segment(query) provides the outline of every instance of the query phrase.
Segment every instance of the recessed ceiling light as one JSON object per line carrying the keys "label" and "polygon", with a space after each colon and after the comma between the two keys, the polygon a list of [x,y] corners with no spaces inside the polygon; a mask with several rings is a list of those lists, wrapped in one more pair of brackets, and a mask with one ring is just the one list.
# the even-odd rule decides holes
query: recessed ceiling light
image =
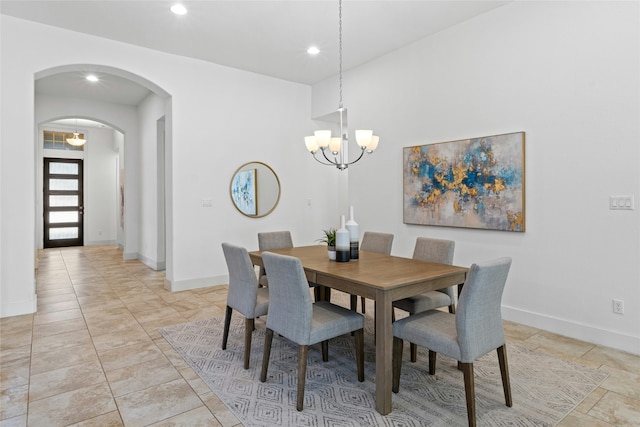
{"label": "recessed ceiling light", "polygon": [[98,77],[92,74],[86,76],[86,80],[87,80],[91,82],[97,82],[99,81]]}
{"label": "recessed ceiling light", "polygon": [[317,55],[320,51],[317,47],[313,46],[307,49],[307,53],[309,53],[311,55]]}
{"label": "recessed ceiling light", "polygon": [[179,15],[183,15],[187,13],[187,10],[184,5],[180,4],[174,4],[170,9],[173,13]]}

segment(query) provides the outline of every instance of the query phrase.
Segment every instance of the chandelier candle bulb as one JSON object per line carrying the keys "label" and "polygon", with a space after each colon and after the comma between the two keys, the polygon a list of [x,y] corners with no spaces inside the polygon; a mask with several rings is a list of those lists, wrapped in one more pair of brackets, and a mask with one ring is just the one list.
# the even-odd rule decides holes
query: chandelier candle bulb
{"label": "chandelier candle bulb", "polygon": [[353,206],[350,206],[350,212],[349,219],[346,223],[346,228],[349,232],[350,242],[350,260],[358,260],[359,256],[359,242],[358,225],[354,218],[354,210]]}
{"label": "chandelier candle bulb", "polygon": [[345,221],[345,217],[346,216],[342,215],[340,228],[336,232],[336,262],[348,262],[350,258],[350,237],[349,232],[346,228]]}

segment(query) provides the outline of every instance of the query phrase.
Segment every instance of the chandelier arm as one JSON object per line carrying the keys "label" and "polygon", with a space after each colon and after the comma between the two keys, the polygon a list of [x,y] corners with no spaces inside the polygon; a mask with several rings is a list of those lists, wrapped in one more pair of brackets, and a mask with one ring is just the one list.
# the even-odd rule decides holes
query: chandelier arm
{"label": "chandelier arm", "polygon": [[366,147],[362,148],[361,147],[361,152],[359,156],[354,160],[350,162],[344,163],[347,166],[353,164],[357,162],[364,156]]}
{"label": "chandelier arm", "polygon": [[341,163],[338,160],[336,155],[334,155],[334,159],[333,160],[329,158],[326,154],[326,150],[325,148],[321,148],[324,158],[332,165],[337,165]]}
{"label": "chandelier arm", "polygon": [[[324,156],[328,161],[329,162],[324,162],[317,158],[316,155],[317,152],[312,154],[313,158],[319,163],[325,165],[336,166],[337,164],[338,163],[331,162],[331,160],[327,158],[326,153]],[[324,150],[323,153],[324,155]]]}

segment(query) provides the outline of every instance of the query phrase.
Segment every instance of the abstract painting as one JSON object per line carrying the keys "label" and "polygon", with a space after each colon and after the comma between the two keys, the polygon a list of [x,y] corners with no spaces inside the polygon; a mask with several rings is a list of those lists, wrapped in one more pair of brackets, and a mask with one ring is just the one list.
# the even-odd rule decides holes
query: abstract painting
{"label": "abstract painting", "polygon": [[257,215],[257,209],[256,188],[257,184],[256,179],[256,169],[249,169],[251,170],[238,171],[233,178],[231,189],[231,194],[236,207],[242,212],[247,215]]}
{"label": "abstract painting", "polygon": [[411,224],[459,227],[520,232],[525,232],[525,215],[524,148],[525,136],[524,132],[513,133],[403,148],[403,211],[404,223]]}

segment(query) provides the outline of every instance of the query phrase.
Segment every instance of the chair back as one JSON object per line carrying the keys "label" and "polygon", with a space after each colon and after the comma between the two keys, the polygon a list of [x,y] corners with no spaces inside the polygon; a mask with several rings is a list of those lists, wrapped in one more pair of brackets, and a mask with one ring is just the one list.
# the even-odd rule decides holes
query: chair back
{"label": "chair back", "polygon": [[222,243],[223,250],[229,273],[229,287],[227,297],[227,305],[231,307],[249,318],[253,318],[257,300],[258,284],[254,268],[249,256],[248,252],[245,248],[228,243]]}
{"label": "chair back", "polygon": [[258,233],[258,238],[259,250],[266,250],[273,249],[288,248],[293,247],[293,244],[291,234],[289,231],[276,231],[272,232],[262,232]]}
{"label": "chair back", "polygon": [[[294,247],[290,231],[274,231],[272,232],[262,232],[258,233],[258,238],[259,250],[263,251],[264,250],[286,248]],[[266,284],[263,278],[266,274],[266,269],[260,266],[259,271],[260,284]]]}
{"label": "chair back", "polygon": [[417,237],[412,259],[451,265],[453,263],[453,259],[455,246],[455,242],[450,240],[437,239],[424,237]]}
{"label": "chair back", "polygon": [[312,314],[312,302],[308,283],[301,262],[298,258],[267,252],[263,252],[262,257],[266,269],[269,273],[269,295],[270,299],[269,314],[267,318],[266,327],[283,336],[299,344],[308,343],[310,338]]}
{"label": "chair back", "polygon": [[502,296],[511,263],[511,258],[505,257],[490,261],[474,264],[470,267],[458,304],[456,314],[456,323],[457,337],[461,353],[461,362],[471,363],[479,357],[505,344],[501,307]]}
{"label": "chair back", "polygon": [[393,234],[367,231],[363,235],[359,250],[379,253],[387,255],[390,255],[394,236]]}
{"label": "chair back", "polygon": [[[453,261],[455,242],[450,240],[438,239],[423,237],[417,237],[412,259],[451,265]],[[453,303],[455,300],[455,295],[454,287],[450,287],[439,290],[448,295]]]}

